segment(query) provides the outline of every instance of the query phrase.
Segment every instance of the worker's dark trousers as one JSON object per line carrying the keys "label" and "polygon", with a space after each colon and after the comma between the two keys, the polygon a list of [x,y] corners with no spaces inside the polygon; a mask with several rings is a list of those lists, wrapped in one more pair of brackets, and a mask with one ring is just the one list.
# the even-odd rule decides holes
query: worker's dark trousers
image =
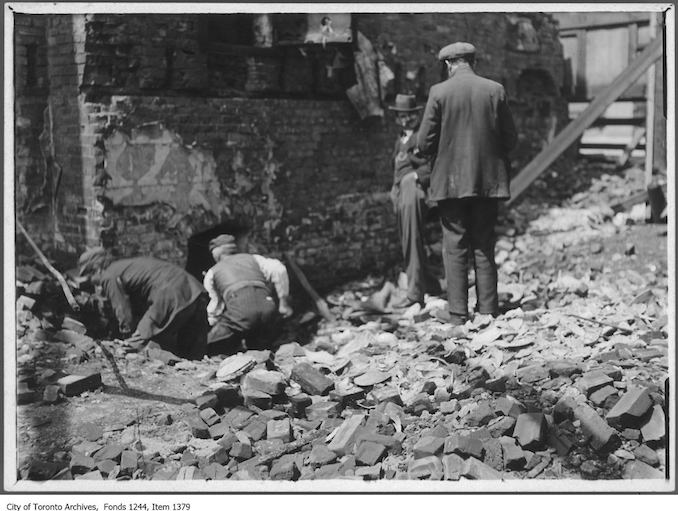
{"label": "worker's dark trousers", "polygon": [[468,272],[469,250],[472,250],[475,261],[476,291],[478,300],[477,312],[494,315],[498,314],[497,269],[494,254],[496,238],[493,230],[497,219],[498,199],[475,198],[449,199],[438,202],[443,234],[443,257],[446,275],[449,312],[457,317],[466,318],[468,314]]}
{"label": "worker's dark trousers", "polygon": [[153,337],[151,341],[157,343],[160,348],[171,352],[181,357],[192,359],[199,359],[203,357],[206,351],[207,338],[209,327],[207,319],[206,308],[209,300],[206,294],[201,294],[194,302],[178,313],[165,330]]}
{"label": "worker's dark trousers", "polygon": [[403,256],[408,280],[408,288],[407,297],[413,301],[423,301],[425,292],[436,294],[440,292],[440,286],[428,262],[424,245],[424,225],[428,208],[425,201],[426,194],[419,184],[414,180],[407,180],[400,183],[399,188],[395,202],[397,221]]}
{"label": "worker's dark trousers", "polygon": [[236,351],[241,347],[241,340],[245,340],[250,348],[265,344],[275,333],[278,317],[278,307],[269,290],[263,288],[250,286],[239,289],[229,294],[225,301],[225,311],[217,322],[212,327],[207,338],[207,354],[211,355]]}

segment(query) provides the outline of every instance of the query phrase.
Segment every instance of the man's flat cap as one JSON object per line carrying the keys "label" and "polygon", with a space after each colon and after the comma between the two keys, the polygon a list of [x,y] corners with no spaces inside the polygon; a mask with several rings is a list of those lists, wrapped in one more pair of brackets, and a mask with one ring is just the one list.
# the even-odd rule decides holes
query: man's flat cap
{"label": "man's flat cap", "polygon": [[438,55],[438,59],[442,61],[459,57],[475,55],[476,51],[475,47],[472,44],[464,42],[456,42],[443,47],[440,51]]}

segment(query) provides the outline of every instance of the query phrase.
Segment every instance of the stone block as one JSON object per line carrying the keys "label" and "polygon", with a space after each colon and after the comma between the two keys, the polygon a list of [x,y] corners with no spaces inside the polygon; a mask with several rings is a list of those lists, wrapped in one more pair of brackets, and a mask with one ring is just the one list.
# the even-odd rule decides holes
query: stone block
{"label": "stone block", "polygon": [[242,393],[245,406],[254,406],[261,409],[271,409],[273,402],[272,396],[266,393],[259,391],[251,389],[243,389]]}
{"label": "stone block", "polygon": [[76,476],[75,479],[82,480],[103,480],[103,476],[99,470],[93,470],[93,471],[85,473],[81,475]]}
{"label": "stone block", "polygon": [[365,417],[363,414],[358,414],[347,418],[337,431],[328,446],[329,449],[335,452],[340,456],[343,456],[350,453],[354,445],[357,435]]}
{"label": "stone block", "polygon": [[218,463],[213,462],[206,466],[202,468],[202,472],[207,480],[224,480],[228,478],[229,471],[225,467]]}
{"label": "stone block", "polygon": [[442,463],[444,471],[444,480],[451,480],[455,481],[459,480],[464,469],[465,460],[459,456],[455,454],[449,454],[442,457]]}
{"label": "stone block", "polygon": [[253,455],[252,446],[249,444],[236,441],[231,447],[229,454],[230,456],[239,460],[245,460],[250,459]]}
{"label": "stone block", "polygon": [[614,380],[601,371],[592,371],[583,374],[576,382],[576,387],[584,394],[588,397],[594,392],[608,385],[612,384]]}
{"label": "stone block", "polygon": [[267,430],[267,421],[263,420],[259,418],[252,418],[242,430],[251,440],[255,442],[261,440],[266,436]]}
{"label": "stone block", "polygon": [[504,465],[505,469],[519,470],[526,466],[527,460],[524,452],[516,443],[514,438],[504,436],[499,439],[502,446]]}
{"label": "stone block", "polygon": [[360,432],[356,439],[356,445],[359,447],[362,442],[370,442],[377,443],[384,446],[386,449],[395,454],[402,452],[402,442],[398,435],[393,436],[377,434],[378,433]]}
{"label": "stone block", "polygon": [[382,478],[383,470],[381,463],[377,463],[372,466],[361,466],[356,468],[355,472],[355,476],[360,478],[366,481],[373,481],[378,480]]}
{"label": "stone block", "polygon": [[292,370],[290,378],[301,386],[302,390],[308,394],[313,395],[327,395],[330,390],[334,388],[334,382],[308,363],[299,363]]}
{"label": "stone block", "polygon": [[271,468],[270,477],[273,480],[278,480],[293,481],[297,479],[300,473],[296,463],[295,456],[293,455],[286,455],[277,460],[274,461]]}
{"label": "stone block", "polygon": [[513,436],[523,448],[533,450],[539,447],[543,444],[546,430],[546,422],[543,413],[524,413],[518,416],[514,429]]}
{"label": "stone block", "polygon": [[332,401],[323,401],[314,403],[306,408],[306,416],[310,421],[338,417],[341,412],[341,406],[338,402]]}
{"label": "stone block", "polygon": [[606,416],[606,421],[611,425],[619,428],[628,427],[632,428],[640,425],[644,415],[650,410],[653,404],[649,392],[646,388],[632,387],[624,394]]}
{"label": "stone block", "polygon": [[633,453],[637,459],[651,466],[655,467],[659,465],[659,458],[656,452],[645,444],[642,444],[636,448]]}
{"label": "stone block", "polygon": [[624,479],[665,479],[665,474],[659,470],[639,460],[632,460],[625,464],[622,475]]}
{"label": "stone block", "polygon": [[410,398],[405,404],[406,405],[405,409],[407,413],[418,416],[424,411],[427,411],[432,414],[435,410],[435,406],[431,399],[429,395],[425,393],[418,393]]}
{"label": "stone block", "polygon": [[653,408],[648,422],[641,426],[641,432],[644,442],[656,442],[661,441],[665,438],[666,430],[666,426],[665,415],[663,409],[660,405],[655,405]]}
{"label": "stone block", "polygon": [[399,390],[395,388],[391,387],[384,387],[380,388],[371,390],[371,395],[377,403],[392,402],[399,405],[403,404],[400,394]]}
{"label": "stone block", "polygon": [[195,403],[198,409],[202,410],[207,408],[211,408],[213,409],[219,406],[219,399],[216,393],[207,393],[209,394],[204,394],[195,398]]}
{"label": "stone block", "polygon": [[138,463],[138,455],[136,452],[129,450],[124,450],[121,454],[120,465],[120,469],[121,473],[127,473],[131,474],[137,469]]}
{"label": "stone block", "polygon": [[433,436],[427,436],[419,439],[413,447],[413,453],[415,458],[421,458],[429,456],[435,456],[441,454],[446,441],[445,439]]}
{"label": "stone block", "polygon": [[590,401],[595,405],[599,407],[603,406],[608,398],[612,396],[616,396],[618,391],[615,387],[611,385],[607,385],[599,389],[592,393],[589,397]]}
{"label": "stone block", "polygon": [[184,420],[184,421],[190,429],[193,436],[197,438],[206,439],[210,438],[209,426],[204,422],[200,416],[196,413],[188,416]]}
{"label": "stone block", "polygon": [[514,429],[516,423],[516,419],[510,416],[501,416],[493,420],[488,424],[487,428],[493,438],[498,438],[507,435],[511,435]]}
{"label": "stone block", "polygon": [[342,387],[333,389],[329,392],[329,396],[331,400],[339,402],[343,406],[361,399],[365,396],[365,390],[359,387],[355,386],[346,388]]}
{"label": "stone block", "polygon": [[292,432],[291,429],[291,424],[289,419],[284,419],[282,420],[271,420],[267,422],[267,427],[266,438],[269,440],[280,439],[286,443],[290,441]]}
{"label": "stone block", "polygon": [[97,372],[86,375],[70,375],[60,378],[57,382],[65,396],[73,396],[78,395],[86,391],[92,391],[102,387],[101,373]]}
{"label": "stone block", "polygon": [[239,387],[234,385],[229,384],[225,384],[216,388],[213,392],[218,396],[219,405],[224,408],[229,408],[236,407],[241,404],[243,401],[239,391]]}
{"label": "stone block", "polygon": [[479,459],[482,459],[484,451],[483,443],[479,439],[468,436],[456,435],[451,435],[445,439],[444,446],[444,453],[447,454],[453,453],[465,457],[475,457]]}
{"label": "stone block", "polygon": [[471,457],[466,460],[461,475],[469,479],[478,480],[498,480],[502,479],[502,473],[496,470],[475,458]]}
{"label": "stone block", "polygon": [[483,401],[465,417],[466,424],[471,427],[476,427],[483,426],[489,423],[497,415],[488,401]]}
{"label": "stone block", "polygon": [[460,408],[458,401],[455,399],[449,401],[441,402],[439,406],[439,411],[445,415],[449,415],[459,410]]}
{"label": "stone block", "polygon": [[430,456],[424,458],[414,459],[409,462],[407,475],[409,479],[420,479],[441,480],[443,477],[443,466],[441,460],[435,456]]}
{"label": "stone block", "polygon": [[312,399],[305,392],[289,397],[289,401],[292,407],[291,410],[294,417],[306,417],[306,408],[312,404]]}
{"label": "stone block", "polygon": [[121,444],[115,443],[109,443],[95,453],[93,457],[96,461],[103,460],[108,460],[119,461],[124,448]]}
{"label": "stone block", "polygon": [[219,416],[214,409],[210,408],[205,408],[200,410],[199,415],[200,417],[205,423],[208,427],[212,426],[221,420]]}
{"label": "stone block", "polygon": [[243,379],[242,386],[243,390],[246,389],[249,391],[255,390],[273,396],[281,394],[285,391],[287,384],[285,377],[282,373],[275,371],[270,371],[263,369],[256,369],[246,374]]}
{"label": "stone block", "polygon": [[71,458],[69,465],[70,470],[72,474],[83,474],[95,468],[96,464],[95,460],[92,458],[76,452],[74,452]]}
{"label": "stone block", "polygon": [[607,450],[615,448],[620,442],[617,432],[611,427],[598,415],[594,409],[585,404],[580,404],[574,408],[573,414],[574,418],[580,421],[582,430],[590,439],[591,446],[595,449],[600,450]]}
{"label": "stone block", "polygon": [[103,475],[107,476],[115,470],[118,465],[114,461],[110,459],[105,459],[96,462],[96,467]]}
{"label": "stone block", "polygon": [[326,465],[334,462],[337,458],[337,453],[329,449],[326,445],[322,444],[317,444],[319,445],[314,445],[309,456],[309,464],[314,467]]}
{"label": "stone block", "polygon": [[221,438],[232,430],[230,428],[227,423],[219,422],[208,428],[208,433],[210,438],[217,440]]}
{"label": "stone block", "polygon": [[386,448],[384,445],[369,441],[361,442],[357,449],[356,456],[356,465],[363,465],[372,466],[377,464],[382,459],[386,452]]}
{"label": "stone block", "polygon": [[221,421],[232,426],[233,428],[238,429],[242,428],[248,421],[253,414],[251,410],[241,406],[237,406],[232,409],[222,417]]}
{"label": "stone block", "polygon": [[219,444],[230,450],[231,448],[238,440],[235,434],[229,431],[228,431],[223,434],[223,435],[218,441]]}
{"label": "stone block", "polygon": [[504,396],[494,400],[493,407],[496,413],[499,415],[509,416],[517,419],[520,414],[524,412],[525,408],[519,401],[514,398],[510,396]]}

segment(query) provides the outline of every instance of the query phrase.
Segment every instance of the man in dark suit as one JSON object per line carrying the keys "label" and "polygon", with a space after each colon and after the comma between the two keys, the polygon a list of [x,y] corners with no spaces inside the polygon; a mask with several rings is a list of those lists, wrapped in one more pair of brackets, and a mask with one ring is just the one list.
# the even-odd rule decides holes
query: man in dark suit
{"label": "man in dark suit", "polygon": [[428,263],[424,245],[424,223],[429,208],[426,202],[430,176],[430,166],[427,160],[414,154],[417,142],[417,131],[419,127],[421,106],[416,105],[416,99],[414,95],[397,94],[394,105],[388,108],[395,112],[397,125],[402,129],[395,145],[393,156],[394,168],[394,183],[390,192],[396,214],[399,234],[408,282],[407,296],[401,301],[393,305],[397,308],[405,308],[417,303],[423,304],[425,293],[440,294],[440,285]]}
{"label": "man in dark suit", "polygon": [[437,57],[447,66],[448,79],[431,87],[418,136],[418,149],[420,153],[434,158],[430,185],[431,199],[438,202],[443,234],[443,256],[447,281],[448,311],[440,311],[439,318],[454,324],[463,324],[468,318],[468,270],[469,250],[473,251],[475,262],[477,309],[480,314],[498,315],[497,270],[494,256],[495,244],[494,225],[497,219],[498,201],[510,198],[509,187],[508,153],[516,145],[517,135],[503,85],[474,74],[475,48],[470,43],[458,42],[442,48]]}

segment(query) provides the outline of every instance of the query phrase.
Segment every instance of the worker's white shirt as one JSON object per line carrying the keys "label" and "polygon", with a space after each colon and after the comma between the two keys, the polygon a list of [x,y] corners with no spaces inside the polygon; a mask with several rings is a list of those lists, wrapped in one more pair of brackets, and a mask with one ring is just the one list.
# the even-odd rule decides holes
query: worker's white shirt
{"label": "worker's white shirt", "polygon": [[[285,265],[279,260],[272,258],[267,258],[257,254],[252,254],[259,268],[267,281],[273,285],[279,300],[283,301],[287,299],[289,294],[289,280],[287,271]],[[213,268],[210,268],[205,275],[203,284],[208,293],[210,300],[207,309],[208,321],[210,325],[214,325],[217,321],[220,315],[223,314],[225,307],[224,297],[219,295],[215,289]]]}

